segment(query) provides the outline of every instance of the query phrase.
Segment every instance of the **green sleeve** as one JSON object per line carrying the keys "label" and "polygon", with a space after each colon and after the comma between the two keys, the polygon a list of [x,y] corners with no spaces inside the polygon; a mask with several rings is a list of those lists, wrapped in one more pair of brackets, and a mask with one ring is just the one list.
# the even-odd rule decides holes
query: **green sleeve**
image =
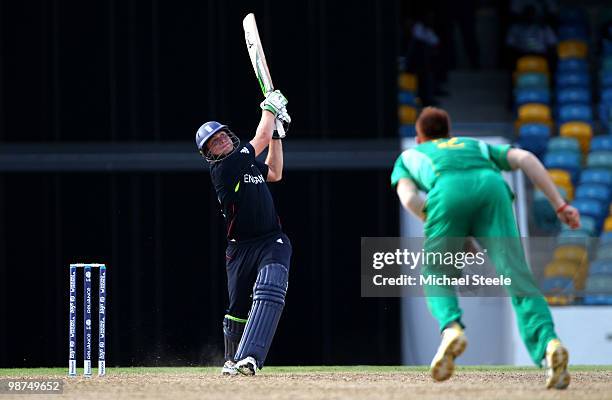
{"label": "green sleeve", "polygon": [[401,153],[395,162],[393,170],[391,174],[391,185],[394,186],[398,183],[400,179],[404,178],[408,178],[412,179],[412,177],[404,164],[402,158]]}
{"label": "green sleeve", "polygon": [[504,145],[492,145],[488,145],[489,150],[490,158],[494,163],[500,170],[508,171],[512,170],[507,157],[508,152],[511,147],[512,146],[508,144]]}

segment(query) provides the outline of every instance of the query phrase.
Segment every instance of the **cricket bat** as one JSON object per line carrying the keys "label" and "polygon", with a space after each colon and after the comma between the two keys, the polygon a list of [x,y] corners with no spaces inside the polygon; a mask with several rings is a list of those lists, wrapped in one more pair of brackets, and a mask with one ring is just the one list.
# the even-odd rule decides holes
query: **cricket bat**
{"label": "cricket bat", "polygon": [[[258,31],[254,13],[249,13],[243,20],[243,25],[248,53],[256,76],[259,82],[262,92],[264,96],[269,92],[274,90],[274,88],[261,41]],[[282,123],[278,120],[276,120],[276,129],[281,135],[285,133]]]}

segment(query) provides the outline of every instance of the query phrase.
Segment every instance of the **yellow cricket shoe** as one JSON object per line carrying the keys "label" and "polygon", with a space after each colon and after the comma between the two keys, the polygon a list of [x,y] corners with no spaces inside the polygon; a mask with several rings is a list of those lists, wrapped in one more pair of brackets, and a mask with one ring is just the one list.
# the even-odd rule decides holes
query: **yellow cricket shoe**
{"label": "yellow cricket shoe", "polygon": [[555,388],[556,389],[566,389],[570,382],[570,376],[567,369],[569,358],[569,352],[558,339],[553,339],[548,342],[546,350],[546,366],[547,370],[546,373],[547,377],[546,384],[547,389]]}
{"label": "yellow cricket shoe", "polygon": [[463,353],[467,346],[467,340],[462,328],[458,323],[454,323],[450,326],[442,331],[442,340],[437,352],[432,361],[430,367],[431,376],[436,381],[443,381],[449,379],[452,375],[454,371],[454,359]]}

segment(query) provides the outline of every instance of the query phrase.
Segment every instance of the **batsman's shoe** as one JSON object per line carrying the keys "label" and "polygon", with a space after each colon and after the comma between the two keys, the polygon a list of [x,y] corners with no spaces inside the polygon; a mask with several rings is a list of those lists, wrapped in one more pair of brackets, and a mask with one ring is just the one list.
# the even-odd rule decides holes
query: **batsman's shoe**
{"label": "batsman's shoe", "polygon": [[222,375],[237,375],[238,373],[235,362],[229,360],[224,363],[224,364],[222,368]]}
{"label": "batsman's shoe", "polygon": [[567,369],[569,358],[569,352],[558,339],[553,339],[548,342],[546,350],[546,366],[547,370],[546,372],[547,376],[546,385],[547,389],[555,388],[556,389],[566,389],[570,382],[570,376]]}
{"label": "batsman's shoe", "polygon": [[236,371],[244,375],[253,376],[256,374],[257,367],[257,363],[254,358],[249,356],[237,362],[235,365]]}
{"label": "batsman's shoe", "polygon": [[467,345],[467,340],[462,328],[459,324],[455,323],[453,325],[443,330],[441,343],[438,350],[431,363],[430,370],[432,378],[436,381],[443,381],[449,379],[452,375],[454,371],[454,359],[463,353]]}

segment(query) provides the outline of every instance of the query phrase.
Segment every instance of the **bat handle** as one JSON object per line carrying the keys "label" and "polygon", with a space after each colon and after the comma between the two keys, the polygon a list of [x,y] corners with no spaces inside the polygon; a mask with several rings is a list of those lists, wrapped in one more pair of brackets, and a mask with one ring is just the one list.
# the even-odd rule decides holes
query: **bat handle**
{"label": "bat handle", "polygon": [[280,120],[276,119],[275,123],[276,125],[276,129],[280,135],[280,136],[284,136],[285,132],[284,126]]}

